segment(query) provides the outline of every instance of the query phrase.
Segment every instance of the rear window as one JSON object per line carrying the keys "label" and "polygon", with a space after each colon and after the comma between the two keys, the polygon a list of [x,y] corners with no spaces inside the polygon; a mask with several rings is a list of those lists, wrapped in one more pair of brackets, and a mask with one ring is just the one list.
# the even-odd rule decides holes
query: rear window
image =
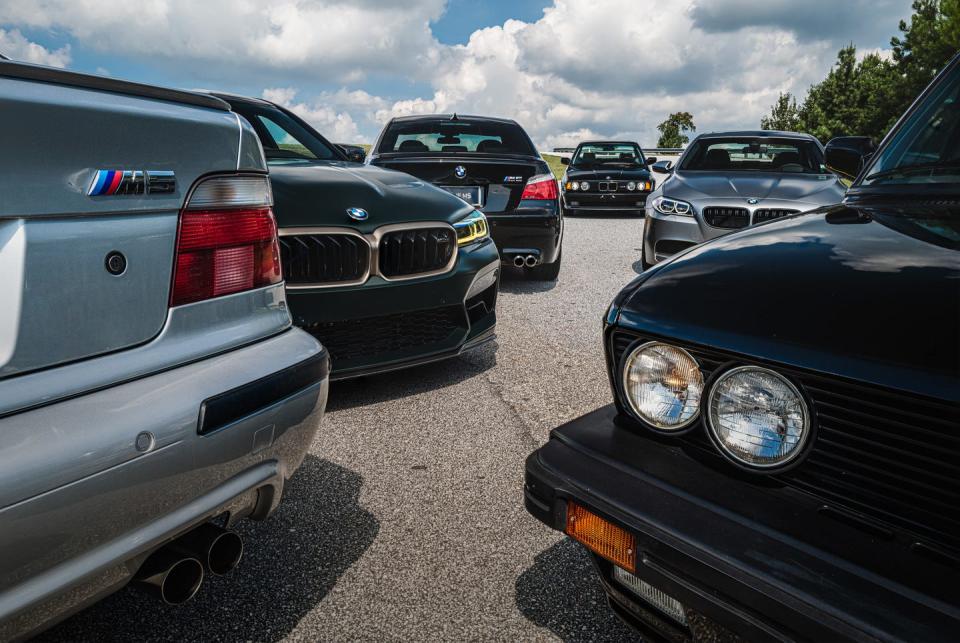
{"label": "rear window", "polygon": [[502,154],[536,156],[536,151],[525,132],[517,124],[463,119],[451,120],[425,119],[421,120],[393,122],[384,134],[378,148],[378,153],[443,154]]}
{"label": "rear window", "polygon": [[819,146],[812,141],[799,139],[745,138],[706,139],[694,142],[681,164],[680,170],[697,170],[735,172],[769,172],[823,174],[827,172]]}

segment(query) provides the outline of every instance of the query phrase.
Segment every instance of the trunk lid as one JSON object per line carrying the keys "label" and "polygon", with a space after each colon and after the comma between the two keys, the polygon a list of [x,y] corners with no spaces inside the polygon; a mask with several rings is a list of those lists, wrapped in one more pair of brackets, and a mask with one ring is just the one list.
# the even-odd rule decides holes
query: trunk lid
{"label": "trunk lid", "polygon": [[[199,176],[212,172],[237,170],[240,126],[235,115],[212,106],[192,105],[77,86],[75,80],[55,85],[56,72],[48,71],[44,82],[5,76],[0,65],[0,96],[5,114],[0,130],[7,153],[0,158],[0,319],[0,379],[132,347],[156,337],[166,322],[179,213],[188,189]],[[165,192],[161,187],[170,177],[173,172],[173,188]]]}
{"label": "trunk lid", "polygon": [[[512,210],[518,206],[528,178],[545,171],[541,161],[533,159],[479,158],[472,157],[380,157],[377,161],[378,165],[405,172],[440,187],[480,186],[484,212],[494,213]],[[457,171],[458,166],[463,168],[462,176]]]}

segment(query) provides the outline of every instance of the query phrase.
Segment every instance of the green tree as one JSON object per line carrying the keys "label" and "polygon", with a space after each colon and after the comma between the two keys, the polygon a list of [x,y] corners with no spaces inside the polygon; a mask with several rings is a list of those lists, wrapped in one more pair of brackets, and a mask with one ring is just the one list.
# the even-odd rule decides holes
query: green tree
{"label": "green tree", "polygon": [[693,121],[693,116],[687,112],[678,112],[670,115],[666,120],[659,124],[657,128],[660,132],[658,143],[658,148],[679,148],[689,142],[689,137],[686,132],[694,132],[696,128]]}
{"label": "green tree", "polygon": [[761,119],[761,129],[768,130],[791,131],[797,131],[800,127],[800,121],[799,110],[795,98],[788,92],[779,95],[776,103],[772,106],[770,115],[766,116]]}
{"label": "green tree", "polygon": [[909,23],[902,21],[898,25],[903,37],[892,37],[891,42],[893,55],[900,77],[898,85],[898,101],[904,110],[927,85],[950,58],[960,50],[960,0],[914,0],[912,7],[914,12]]}

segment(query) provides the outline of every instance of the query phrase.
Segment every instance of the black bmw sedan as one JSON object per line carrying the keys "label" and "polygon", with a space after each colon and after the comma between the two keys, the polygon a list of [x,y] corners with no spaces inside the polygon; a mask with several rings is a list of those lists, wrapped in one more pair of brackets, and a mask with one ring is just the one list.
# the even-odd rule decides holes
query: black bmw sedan
{"label": "black bmw sedan", "polygon": [[661,261],[618,294],[605,317],[604,344],[614,403],[553,430],[550,441],[526,460],[526,509],[544,523],[571,536],[589,549],[612,608],[626,621],[659,640],[700,640],[708,623],[713,641],[719,629],[748,640],[873,641],[949,641],[960,629],[960,400],[960,60],[955,57],[875,151],[867,139],[837,138],[826,147],[826,166],[855,180],[841,203],[781,218],[707,242]]}
{"label": "black bmw sedan", "polygon": [[646,158],[636,142],[599,141],[580,142],[570,159],[562,158],[561,163],[569,166],[561,182],[564,213],[570,214],[594,211],[603,212],[625,212],[643,215],[647,198],[654,188],[654,182],[647,166],[657,161],[655,157]]}
{"label": "black bmw sedan", "polygon": [[557,182],[525,131],[513,120],[452,114],[394,118],[386,125],[372,149],[369,163],[409,173],[454,194],[484,213],[503,262],[527,270],[532,278],[554,281],[559,276],[563,227]]}

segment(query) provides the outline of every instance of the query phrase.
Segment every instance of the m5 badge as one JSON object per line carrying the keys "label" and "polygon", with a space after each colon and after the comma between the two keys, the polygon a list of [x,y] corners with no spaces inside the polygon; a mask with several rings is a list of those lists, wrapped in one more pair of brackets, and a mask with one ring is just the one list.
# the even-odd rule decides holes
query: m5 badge
{"label": "m5 badge", "polygon": [[523,176],[505,176],[503,182],[508,184],[523,183],[525,182]]}
{"label": "m5 badge", "polygon": [[100,169],[95,173],[87,193],[90,196],[134,195],[151,194],[169,194],[176,191],[176,180],[174,171],[108,170]]}

